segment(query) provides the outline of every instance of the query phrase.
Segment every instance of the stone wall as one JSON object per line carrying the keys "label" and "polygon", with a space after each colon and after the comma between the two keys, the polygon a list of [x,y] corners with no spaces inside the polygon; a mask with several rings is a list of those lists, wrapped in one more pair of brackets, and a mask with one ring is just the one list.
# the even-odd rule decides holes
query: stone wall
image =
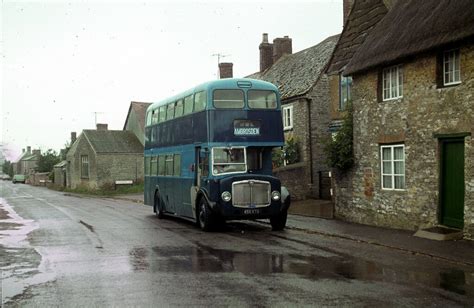
{"label": "stone wall", "polygon": [[134,183],[143,181],[144,175],[144,163],[143,154],[97,154],[97,168],[98,186],[100,187],[104,185],[113,185],[116,180],[133,180]]}
{"label": "stone wall", "polygon": [[[335,177],[336,199],[336,216],[361,223],[413,230],[438,224],[439,206],[439,193],[440,143],[435,134],[471,133],[465,139],[465,173],[464,230],[466,238],[474,238],[474,142],[472,136],[474,130],[474,45],[461,47],[461,84],[451,87],[438,88],[436,80],[436,53],[427,54],[402,63],[404,75],[403,90],[403,98],[384,102],[379,101],[377,97],[378,71],[371,71],[362,75],[353,76],[354,138],[355,167],[348,174]],[[405,164],[406,186],[404,191],[381,190],[380,144],[403,143],[405,147]]]}
{"label": "stone wall", "polygon": [[286,187],[290,193],[292,200],[303,200],[307,198],[310,186],[309,184],[310,180],[308,172],[307,172],[309,168],[306,162],[302,162],[294,164],[280,167],[273,170],[273,174],[281,180],[282,186]]}
{"label": "stone wall", "polygon": [[[68,180],[67,187],[74,189],[81,187],[92,189],[98,188],[96,166],[96,155],[90,145],[85,139],[84,134],[81,134],[75,143],[73,148],[69,151],[67,155],[68,167],[67,171],[68,175]],[[81,155],[87,155],[89,163],[89,178],[81,178]]]}
{"label": "stone wall", "polygon": [[[325,182],[320,183],[320,173],[327,173],[330,169],[326,162],[326,155],[324,149],[324,142],[331,137],[328,129],[330,121],[330,114],[328,106],[330,105],[329,82],[327,75],[323,74],[317,83],[308,94],[310,99],[311,119],[311,142],[310,147],[311,153],[311,164],[312,170],[311,174],[312,178],[311,184],[311,194],[314,198],[325,197],[325,198],[329,197],[329,193],[330,185],[325,185]],[[323,191],[319,191],[321,187]]]}

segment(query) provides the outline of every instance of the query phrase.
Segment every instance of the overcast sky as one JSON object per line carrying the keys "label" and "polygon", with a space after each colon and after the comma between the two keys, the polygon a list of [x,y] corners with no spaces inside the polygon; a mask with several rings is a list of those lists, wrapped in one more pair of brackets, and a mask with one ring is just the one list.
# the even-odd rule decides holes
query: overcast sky
{"label": "overcast sky", "polygon": [[44,150],[51,148],[57,151],[69,140],[71,130],[79,133],[84,129],[94,129],[96,117],[98,123],[108,123],[110,129],[122,130],[131,101],[154,102],[178,93],[203,82],[217,78],[217,58],[213,54],[227,55],[220,62],[234,62],[234,77],[243,77],[259,70],[259,44],[265,31],[271,40],[288,34],[292,39],[294,53],[312,46],[342,30],[342,0],[270,1],[80,1],[16,1],[3,0],[1,21],[2,91],[0,141],[10,149],[8,158],[13,159],[27,146]]}

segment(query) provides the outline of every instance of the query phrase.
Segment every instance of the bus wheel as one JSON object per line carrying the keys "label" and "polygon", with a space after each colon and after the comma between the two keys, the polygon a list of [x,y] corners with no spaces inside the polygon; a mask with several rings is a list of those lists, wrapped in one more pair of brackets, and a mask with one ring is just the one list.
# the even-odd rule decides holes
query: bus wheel
{"label": "bus wheel", "polygon": [[205,198],[203,196],[200,200],[198,210],[198,216],[197,214],[199,228],[200,227],[203,231],[209,231],[211,230],[213,226],[212,215],[209,208],[208,204]]}
{"label": "bus wheel", "polygon": [[284,210],[277,215],[273,217],[270,218],[270,222],[273,231],[280,231],[284,229],[286,224],[287,218],[287,210]]}
{"label": "bus wheel", "polygon": [[159,219],[162,219],[164,217],[163,212],[162,206],[160,201],[160,197],[158,193],[155,193],[154,202],[154,211],[156,215]]}

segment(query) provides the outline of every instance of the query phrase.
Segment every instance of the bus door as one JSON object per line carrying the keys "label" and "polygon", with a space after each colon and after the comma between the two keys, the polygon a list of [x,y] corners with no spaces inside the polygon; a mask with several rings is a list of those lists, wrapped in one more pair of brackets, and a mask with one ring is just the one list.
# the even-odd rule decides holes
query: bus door
{"label": "bus door", "polygon": [[195,147],[194,171],[193,185],[191,187],[191,192],[190,190],[191,197],[192,211],[191,216],[195,218],[196,208],[197,204],[195,204],[197,194],[201,187],[203,182],[203,177],[207,177],[208,173],[208,152],[200,147]]}

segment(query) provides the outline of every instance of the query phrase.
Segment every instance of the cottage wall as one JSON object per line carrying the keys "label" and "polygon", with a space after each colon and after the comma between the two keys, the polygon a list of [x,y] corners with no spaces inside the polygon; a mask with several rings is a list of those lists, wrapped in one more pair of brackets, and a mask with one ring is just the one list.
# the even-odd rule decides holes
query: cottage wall
{"label": "cottage wall", "polygon": [[123,129],[125,130],[133,132],[137,137],[143,146],[144,144],[144,133],[142,128],[138,120],[138,117],[134,109],[132,108],[130,112],[130,114],[127,120],[126,127]]}
{"label": "cottage wall", "polygon": [[[75,189],[81,187],[90,189],[94,189],[98,187],[97,172],[96,155],[89,143],[85,140],[84,133],[76,141],[77,145],[75,144],[73,149],[69,151],[67,155],[68,167],[68,181],[69,179],[68,187]],[[89,178],[81,178],[81,155],[88,155],[89,167]]]}
{"label": "cottage wall", "polygon": [[274,175],[280,179],[283,186],[287,187],[291,194],[293,200],[298,200],[305,199],[311,193],[311,182],[309,164],[310,157],[309,132],[308,116],[309,115],[307,99],[303,98],[287,102],[283,102],[282,107],[289,106],[293,106],[293,128],[284,132],[285,139],[294,138],[298,141],[299,163],[281,167],[274,170]]}
{"label": "cottage wall", "polygon": [[[440,143],[435,134],[471,133],[465,139],[465,171],[464,229],[466,237],[474,238],[474,142],[473,138],[474,126],[474,44],[461,48],[461,84],[453,87],[438,88],[436,84],[436,54],[427,54],[403,63],[404,78],[403,87],[403,98],[380,103],[377,98],[378,72],[374,70],[364,74],[353,76],[354,136],[354,151],[356,163],[352,171],[344,176],[336,175],[336,215],[347,220],[368,224],[413,230],[438,224],[440,179]],[[381,190],[380,144],[405,143],[405,163],[406,189],[402,191]]]}
{"label": "cottage wall", "polygon": [[133,180],[134,183],[143,181],[144,175],[144,163],[143,154],[115,154],[100,154],[97,156],[98,168],[97,166],[98,186],[100,187],[106,185],[114,185],[115,180]]}
{"label": "cottage wall", "polygon": [[311,138],[312,182],[312,188],[311,195],[316,198],[326,199],[330,199],[330,183],[328,175],[329,170],[330,170],[326,162],[326,155],[324,149],[325,142],[330,136],[328,128],[330,121],[330,114],[328,106],[330,103],[330,93],[329,79],[324,73],[316,84],[308,94],[310,99],[311,111]]}

